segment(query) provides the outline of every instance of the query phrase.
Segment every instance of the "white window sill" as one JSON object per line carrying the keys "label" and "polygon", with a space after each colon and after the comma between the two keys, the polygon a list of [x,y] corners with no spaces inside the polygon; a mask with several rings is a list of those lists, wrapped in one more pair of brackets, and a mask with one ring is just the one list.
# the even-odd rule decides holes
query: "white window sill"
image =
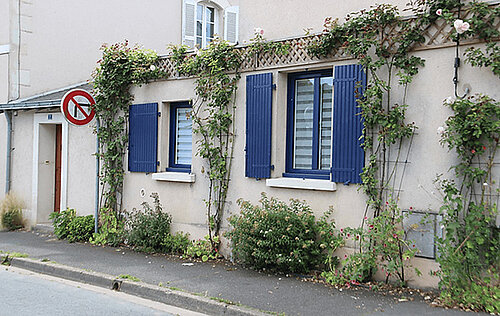
{"label": "white window sill", "polygon": [[163,172],[161,173],[153,173],[152,175],[152,179],[155,180],[160,181],[179,182],[190,183],[194,183],[196,178],[195,174],[191,173],[179,172]]}
{"label": "white window sill", "polygon": [[266,181],[266,186],[279,188],[302,189],[310,190],[331,191],[336,191],[336,183],[332,182],[328,180],[308,179],[294,178],[282,177],[284,178],[280,178],[268,179]]}

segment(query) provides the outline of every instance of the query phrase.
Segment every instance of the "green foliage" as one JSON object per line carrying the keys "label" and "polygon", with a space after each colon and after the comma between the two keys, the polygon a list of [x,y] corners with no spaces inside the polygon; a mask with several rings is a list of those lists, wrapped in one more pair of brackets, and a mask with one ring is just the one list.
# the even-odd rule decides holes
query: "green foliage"
{"label": "green foliage", "polygon": [[118,277],[118,278],[125,279],[129,280],[133,282],[138,282],[142,281],[138,278],[134,276],[127,274],[120,274]]}
{"label": "green foliage", "polygon": [[144,248],[150,248],[155,251],[160,251],[164,248],[162,244],[170,235],[170,226],[172,218],[170,214],[163,211],[162,206],[160,202],[158,193],[152,193],[150,197],[154,200],[152,208],[147,202],[142,202],[143,211],[134,210],[127,223],[127,238],[128,244]]}
{"label": "green foliage", "polygon": [[367,222],[365,229],[361,228],[349,228],[341,229],[341,236],[347,240],[352,240],[355,244],[359,245],[359,251],[350,255],[345,255],[343,260],[339,268],[323,273],[323,275],[328,282],[338,285],[351,284],[368,281],[379,267],[386,274],[386,283],[391,276],[395,276],[403,286],[405,282],[405,270],[409,264],[408,261],[415,256],[418,251],[414,244],[405,240],[405,233],[402,227],[403,215],[393,200],[386,203],[385,208],[378,216],[371,219],[365,218]]}
{"label": "green foliage", "polygon": [[254,37],[250,39],[250,43],[248,46],[248,53],[249,55],[245,58],[250,58],[254,57],[258,58],[259,55],[265,54],[288,55],[290,48],[290,44],[286,44],[278,42],[270,41],[266,40],[263,36],[264,30],[257,28],[254,31]]}
{"label": "green foliage", "polygon": [[2,225],[6,228],[11,231],[23,228],[24,226],[24,221],[21,210],[9,210],[2,214]]}
{"label": "green foliage", "polygon": [[105,245],[116,246],[124,241],[125,235],[124,225],[123,221],[118,219],[113,210],[106,208],[101,208],[99,213],[100,215],[100,227],[98,233],[94,233],[90,240],[91,243],[97,245]]}
{"label": "green foliage", "polygon": [[66,239],[70,231],[69,226],[70,224],[76,216],[75,210],[69,208],[60,212],[54,212],[49,215],[49,219],[51,219],[53,223],[54,230],[54,234],[60,239]]}
{"label": "green foliage", "polygon": [[[94,110],[100,123],[99,128],[95,130],[100,142],[100,152],[98,156],[102,162],[102,169],[100,180],[103,190],[101,204],[106,210],[106,219],[113,221],[118,220],[121,209],[121,201],[123,185],[123,158],[128,142],[127,126],[129,107],[133,98],[129,90],[130,86],[134,84],[143,84],[166,75],[155,66],[158,59],[157,55],[154,51],[142,49],[138,47],[129,48],[127,40],[123,43],[119,43],[109,46],[103,45],[101,49],[103,53],[102,59],[98,61],[98,65],[92,75],[93,79],[95,100]],[[114,226],[112,222],[104,223],[101,217],[100,222],[109,227]]]}
{"label": "green foliage", "polygon": [[162,240],[161,245],[162,251],[166,253],[173,253],[184,254],[192,243],[189,238],[189,234],[185,234],[181,232],[174,234],[169,234]]}
{"label": "green foliage", "polygon": [[210,240],[210,236],[206,235],[203,240],[198,240],[194,241],[189,245],[185,251],[185,255],[194,258],[200,258],[204,263],[210,259],[216,259],[218,256],[218,251],[216,247],[215,250],[212,246],[212,242],[219,243],[219,237],[217,236],[213,237],[213,240]]}
{"label": "green foliage", "polygon": [[238,70],[242,62],[242,58],[237,50],[226,42],[217,39],[211,42],[208,48],[191,55],[186,54],[187,46],[172,46],[172,59],[175,63],[178,71],[181,75],[196,76],[196,93],[200,99],[193,105],[193,110],[191,115],[193,123],[193,132],[201,136],[197,142],[197,154],[207,162],[206,174],[210,182],[208,197],[205,201],[207,209],[208,225],[208,234],[212,249],[217,249],[219,245],[215,240],[219,233],[229,183],[231,167],[231,159],[234,146],[234,129],[233,120],[235,108],[234,97],[240,77]]}
{"label": "green foliage", "polygon": [[499,146],[500,128],[500,104],[488,96],[477,95],[447,103],[455,113],[446,120],[446,128],[441,141],[457,153],[460,162],[454,167],[458,185],[455,181],[437,178],[443,192],[442,221],[446,237],[437,239],[440,255],[436,260],[440,263],[441,269],[438,273],[440,279],[441,297],[444,303],[449,305],[460,304],[468,308],[500,314],[500,305],[498,301],[500,290],[500,230],[495,223],[498,212],[495,198],[500,192],[494,192],[491,187],[495,184],[492,172],[495,156]]}
{"label": "green foliage", "polygon": [[466,98],[456,100],[449,105],[455,113],[446,120],[446,131],[441,139],[442,143],[448,145],[448,148],[455,150],[461,161],[455,168],[457,176],[463,176],[465,183],[470,186],[474,183],[482,183],[487,182],[487,178],[491,167],[485,169],[471,164],[473,160],[478,159],[485,154],[489,154],[488,164],[492,164],[495,151],[498,147],[500,132],[500,103],[485,95],[474,95]]}
{"label": "green foliage", "polygon": [[84,242],[89,241],[94,232],[95,226],[94,215],[80,216],[76,216],[75,210],[69,208],[59,213],[53,212],[48,216],[52,220],[54,228],[54,234],[60,239],[67,239],[70,243],[75,242]]}
{"label": "green foliage", "polygon": [[9,230],[15,230],[23,228],[25,226],[25,222],[22,213],[22,209],[24,208],[24,204],[21,199],[12,193],[7,193],[4,198],[0,203],[0,222],[3,227]]}
{"label": "green foliage", "polygon": [[95,226],[94,215],[88,215],[86,216],[77,216],[69,223],[68,228],[67,240],[71,243],[74,242],[84,242],[89,241],[92,236],[94,232]]}
{"label": "green foliage", "polygon": [[486,48],[484,51],[479,48],[470,47],[466,51],[466,61],[473,66],[478,67],[490,67],[494,75],[500,77],[500,48],[497,44],[497,42],[491,42],[486,44]]}
{"label": "green foliage", "polygon": [[228,220],[234,228],[226,235],[232,240],[234,258],[245,264],[258,269],[265,269],[286,272],[307,272],[323,263],[329,263],[336,248],[341,245],[341,240],[334,232],[334,223],[326,221],[332,211],[328,211],[317,223],[308,205],[304,202],[292,199],[289,205],[274,198],[269,199],[266,195],[262,193],[261,206],[253,205],[249,201],[238,200],[241,210],[240,216],[233,216]]}
{"label": "green foliage", "polygon": [[498,302],[500,291],[499,265],[500,261],[500,229],[495,226],[495,222],[498,211],[495,206],[471,202],[467,205],[467,199],[459,194],[459,190],[453,181],[444,180],[440,182],[444,193],[444,203],[441,209],[443,216],[442,225],[444,226],[446,238],[438,238],[437,242],[440,255],[436,260],[440,263],[441,269],[438,273],[440,280],[441,296],[445,304],[453,305],[457,303],[462,304],[466,307],[498,314],[500,310]]}

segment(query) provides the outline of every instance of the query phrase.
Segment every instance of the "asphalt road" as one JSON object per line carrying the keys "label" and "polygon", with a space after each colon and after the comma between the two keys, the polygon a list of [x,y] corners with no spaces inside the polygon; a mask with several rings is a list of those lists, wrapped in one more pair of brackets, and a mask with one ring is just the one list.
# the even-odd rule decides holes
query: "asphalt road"
{"label": "asphalt road", "polygon": [[182,315],[197,316],[202,314],[189,311],[106,289],[34,273],[29,271],[11,267],[0,267],[0,315],[111,315]]}

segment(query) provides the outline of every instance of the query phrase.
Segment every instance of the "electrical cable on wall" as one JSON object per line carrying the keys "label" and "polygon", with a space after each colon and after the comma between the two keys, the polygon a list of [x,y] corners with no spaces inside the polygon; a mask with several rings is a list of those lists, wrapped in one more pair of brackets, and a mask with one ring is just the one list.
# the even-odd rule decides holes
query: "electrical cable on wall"
{"label": "electrical cable on wall", "polygon": [[[460,98],[461,99],[465,97],[470,92],[470,88],[465,88],[465,92],[463,96],[458,95],[458,81],[459,83],[458,71],[461,63],[459,55],[460,37],[460,33],[457,32],[456,45],[456,55],[454,65],[455,72],[453,80],[454,86],[454,93],[456,98]],[[456,18],[460,19],[461,11],[461,2],[459,2],[458,13],[458,17]]]}

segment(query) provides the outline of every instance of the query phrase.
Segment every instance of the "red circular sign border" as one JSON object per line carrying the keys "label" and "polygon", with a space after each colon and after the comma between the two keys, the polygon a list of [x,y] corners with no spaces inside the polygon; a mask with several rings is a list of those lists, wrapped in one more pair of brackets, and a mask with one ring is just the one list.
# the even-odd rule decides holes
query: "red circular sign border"
{"label": "red circular sign border", "polygon": [[95,104],[95,101],[91,95],[86,91],[82,89],[72,89],[65,94],[61,101],[61,111],[68,122],[78,126],[82,126],[87,124],[92,121],[95,116],[95,112],[92,108],[88,117],[82,120],[77,120],[71,115],[70,115],[68,110],[69,102],[72,99],[76,96],[80,96],[84,97],[89,101],[91,106]]}

